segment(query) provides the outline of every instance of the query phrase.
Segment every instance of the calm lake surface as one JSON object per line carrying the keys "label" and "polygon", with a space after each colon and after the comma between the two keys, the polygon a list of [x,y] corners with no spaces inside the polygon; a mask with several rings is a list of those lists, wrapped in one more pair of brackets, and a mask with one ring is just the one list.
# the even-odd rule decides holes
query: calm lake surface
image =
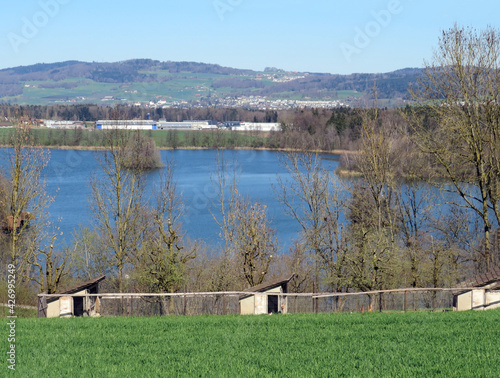
{"label": "calm lake surface", "polygon": [[[80,225],[90,225],[90,213],[88,209],[88,199],[90,194],[89,179],[92,173],[101,171],[95,155],[102,152],[75,150],[62,150],[52,149],[49,163],[45,171],[47,180],[48,193],[57,196],[49,209],[52,221],[58,223],[63,234],[62,240],[69,243],[74,230]],[[200,239],[211,245],[217,245],[220,231],[211,214],[212,203],[216,195],[215,188],[210,179],[211,173],[215,171],[215,150],[176,150],[174,151],[161,151],[163,160],[173,160],[175,165],[174,176],[185,207],[185,214],[182,220],[185,235],[193,240]],[[272,221],[272,227],[276,230],[280,246],[286,251],[299,230],[298,224],[284,214],[282,206],[276,199],[273,190],[278,174],[285,180],[288,176],[278,159],[280,152],[270,151],[236,150],[224,152],[224,158],[228,161],[235,161],[239,174],[238,192],[256,202],[260,202],[268,206],[268,215]],[[325,167],[334,170],[338,164],[336,155],[322,155]],[[148,173],[147,178],[149,191],[152,191],[152,183],[159,180],[160,169]],[[8,165],[8,149],[0,149],[0,165],[5,169]]]}

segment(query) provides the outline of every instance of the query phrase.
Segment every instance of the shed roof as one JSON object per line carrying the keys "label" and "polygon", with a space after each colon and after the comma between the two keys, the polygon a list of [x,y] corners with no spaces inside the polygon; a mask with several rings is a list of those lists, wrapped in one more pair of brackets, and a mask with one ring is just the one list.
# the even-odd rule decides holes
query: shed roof
{"label": "shed roof", "polygon": [[478,288],[486,286],[496,282],[500,282],[500,266],[498,266],[486,273],[474,277],[470,280],[465,281],[461,282],[458,286],[469,287],[478,287]]}
{"label": "shed roof", "polygon": [[[264,292],[270,289],[283,285],[287,283],[294,277],[295,273],[290,274],[292,275],[283,276],[273,281],[263,283],[243,290],[245,292]],[[251,295],[242,295],[239,299],[243,299]]]}
{"label": "shed roof", "polygon": [[[59,293],[54,293],[57,294],[73,294],[92,286],[93,285],[100,282],[106,278],[106,276],[104,275],[94,279],[80,284],[64,291]],[[47,300],[47,302],[51,302],[60,298],[58,297],[52,297]]]}
{"label": "shed roof", "polygon": [[106,278],[106,276],[104,275],[89,281],[82,283],[63,292],[60,293],[63,294],[72,294],[82,290],[95,284],[98,283]]}

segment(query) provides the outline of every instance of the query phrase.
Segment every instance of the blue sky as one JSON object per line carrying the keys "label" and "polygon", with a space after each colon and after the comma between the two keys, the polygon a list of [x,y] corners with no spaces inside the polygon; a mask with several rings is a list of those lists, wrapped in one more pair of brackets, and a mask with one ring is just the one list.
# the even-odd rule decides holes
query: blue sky
{"label": "blue sky", "polygon": [[214,63],[226,66],[259,70],[272,66],[287,70],[347,74],[355,72],[387,72],[404,67],[422,67],[424,59],[430,59],[441,32],[457,23],[482,29],[489,25],[500,29],[500,2],[496,0],[303,0],[146,0],[139,1],[117,0],[33,0],[11,1],[0,0],[3,18],[0,27],[0,68],[72,60],[108,62],[137,58]]}

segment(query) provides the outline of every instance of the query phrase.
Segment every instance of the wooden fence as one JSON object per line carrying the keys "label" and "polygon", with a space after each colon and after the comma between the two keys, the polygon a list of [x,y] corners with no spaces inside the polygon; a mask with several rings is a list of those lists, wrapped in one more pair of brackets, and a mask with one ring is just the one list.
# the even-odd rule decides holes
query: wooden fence
{"label": "wooden fence", "polygon": [[[349,293],[307,293],[241,292],[237,291],[221,292],[165,293],[111,293],[89,294],[83,295],[87,299],[92,297],[99,306],[99,314],[105,316],[148,316],[171,315],[240,314],[240,299],[244,296],[255,295],[280,297],[280,303],[287,303],[282,312],[293,313],[349,312],[388,311],[452,310],[454,305],[454,293],[473,289],[474,288],[410,288]],[[51,298],[68,297],[82,297],[81,294],[38,294],[38,307],[39,316],[46,316],[48,304]]]}

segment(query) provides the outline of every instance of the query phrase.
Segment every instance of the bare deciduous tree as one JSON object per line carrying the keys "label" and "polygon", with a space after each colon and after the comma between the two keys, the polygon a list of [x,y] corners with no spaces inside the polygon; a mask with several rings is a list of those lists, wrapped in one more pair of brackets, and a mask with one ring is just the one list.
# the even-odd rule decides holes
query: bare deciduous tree
{"label": "bare deciduous tree", "polygon": [[360,174],[361,181],[353,183],[350,187],[351,198],[349,208],[349,236],[351,240],[349,258],[354,286],[362,290],[374,290],[381,289],[390,284],[391,278],[395,273],[394,268],[397,230],[395,206],[398,195],[394,170],[397,165],[397,155],[392,134],[396,131],[394,125],[379,118],[377,108],[365,111],[360,139],[360,151],[353,157],[355,170]]}
{"label": "bare deciduous tree", "polygon": [[212,216],[221,229],[221,237],[224,244],[221,256],[217,258],[219,262],[213,288],[217,290],[226,290],[232,287],[240,287],[239,282],[252,286],[262,283],[269,272],[272,263],[276,257],[277,243],[274,230],[270,227],[270,223],[267,215],[266,206],[259,203],[252,204],[249,200],[242,197],[237,188],[238,175],[237,170],[237,164],[233,159],[231,163],[225,160],[222,151],[217,151],[215,173],[212,178],[212,182],[217,192],[217,197],[213,204],[216,210],[212,212]]}
{"label": "bare deciduous tree", "polygon": [[333,181],[332,173],[322,166],[321,157],[316,154],[303,152],[305,153],[288,153],[283,156],[281,163],[290,174],[290,179],[283,180],[280,176],[275,190],[277,198],[282,204],[286,213],[297,221],[301,228],[301,245],[309,252],[315,263],[315,289],[319,290],[320,270],[324,273],[324,280],[328,286],[337,291],[346,290],[349,284],[344,273],[346,247],[341,224],[341,216],[344,204],[340,189]]}
{"label": "bare deciduous tree", "polygon": [[277,241],[275,235],[275,231],[270,227],[268,218],[266,212],[266,206],[258,203],[251,204],[248,200],[238,199],[235,211],[235,226],[233,246],[236,255],[237,265],[242,270],[243,276],[250,287],[252,287],[262,283],[269,271],[270,266],[272,262],[276,257],[277,247]]}
{"label": "bare deciduous tree", "polygon": [[38,277],[34,276],[33,281],[39,285],[40,291],[49,294],[56,293],[62,282],[63,277],[68,274],[67,265],[68,259],[71,255],[68,253],[64,254],[56,254],[54,251],[54,242],[58,235],[52,235],[50,242],[50,246],[43,249],[38,248],[38,252],[34,257],[32,264],[34,268],[38,269]]}
{"label": "bare deciduous tree", "polygon": [[141,244],[141,236],[144,225],[142,216],[145,212],[144,187],[143,172],[139,169],[127,169],[125,165],[127,154],[128,134],[122,130],[111,130],[106,134],[107,150],[97,154],[97,158],[102,170],[102,175],[94,174],[90,181],[91,189],[90,207],[92,212],[95,231],[106,250],[102,252],[111,254],[111,262],[117,273],[117,290],[122,293],[125,287],[124,272],[126,267],[131,261],[131,257],[137,254]]}
{"label": "bare deciduous tree", "polygon": [[81,227],[74,231],[73,240],[73,246],[70,261],[70,267],[74,275],[85,280],[90,280],[96,277],[102,276],[110,273],[109,269],[112,264],[112,256],[109,250],[107,249],[96,230],[92,230],[88,227]]}
{"label": "bare deciduous tree", "polygon": [[[161,292],[174,293],[180,290],[185,282],[185,270],[188,262],[196,257],[196,244],[191,248],[186,248],[180,226],[180,218],[183,212],[182,204],[176,188],[173,175],[173,162],[168,162],[166,168],[166,172],[160,176],[160,183],[154,188],[156,205],[146,212],[145,222],[150,224],[144,231],[142,248],[134,263],[139,275],[139,281],[146,286],[148,292]],[[161,298],[165,313],[174,313],[173,301],[169,298]]]}
{"label": "bare deciduous tree", "polygon": [[47,195],[45,180],[43,176],[43,170],[48,163],[50,155],[48,151],[35,146],[30,131],[30,124],[20,124],[16,126],[13,136],[10,157],[9,176],[7,186],[8,194],[5,200],[4,210],[8,216],[3,220],[12,263],[16,265],[18,273],[28,275],[30,263],[44,237],[47,224],[47,209],[53,198]]}
{"label": "bare deciduous tree", "polygon": [[127,146],[125,150],[124,166],[129,169],[134,169],[145,170],[159,168],[163,166],[160,154],[153,139],[145,136],[138,130],[137,130],[130,134]]}
{"label": "bare deciduous tree", "polygon": [[412,93],[419,104],[429,107],[437,117],[437,124],[434,128],[425,124],[421,116],[414,111],[409,119],[413,129],[415,141],[423,151],[432,155],[452,185],[442,189],[456,193],[462,200],[456,203],[469,209],[482,220],[484,257],[477,259],[477,270],[486,271],[498,263],[498,257],[491,252],[490,237],[493,225],[492,217],[500,221],[500,164],[500,123],[500,33],[491,27],[481,31],[456,25],[452,28],[443,32],[432,62],[426,64],[425,75]]}
{"label": "bare deciduous tree", "polygon": [[221,237],[223,244],[221,254],[217,257],[218,263],[216,267],[216,272],[212,277],[212,289],[218,291],[228,290],[234,283],[236,275],[233,268],[234,256],[232,248],[234,239],[236,204],[238,195],[237,187],[238,175],[236,171],[237,166],[235,161],[230,162],[224,158],[224,152],[217,149],[215,159],[215,170],[211,177],[212,185],[215,187],[216,197],[212,202],[211,214],[221,231]]}

